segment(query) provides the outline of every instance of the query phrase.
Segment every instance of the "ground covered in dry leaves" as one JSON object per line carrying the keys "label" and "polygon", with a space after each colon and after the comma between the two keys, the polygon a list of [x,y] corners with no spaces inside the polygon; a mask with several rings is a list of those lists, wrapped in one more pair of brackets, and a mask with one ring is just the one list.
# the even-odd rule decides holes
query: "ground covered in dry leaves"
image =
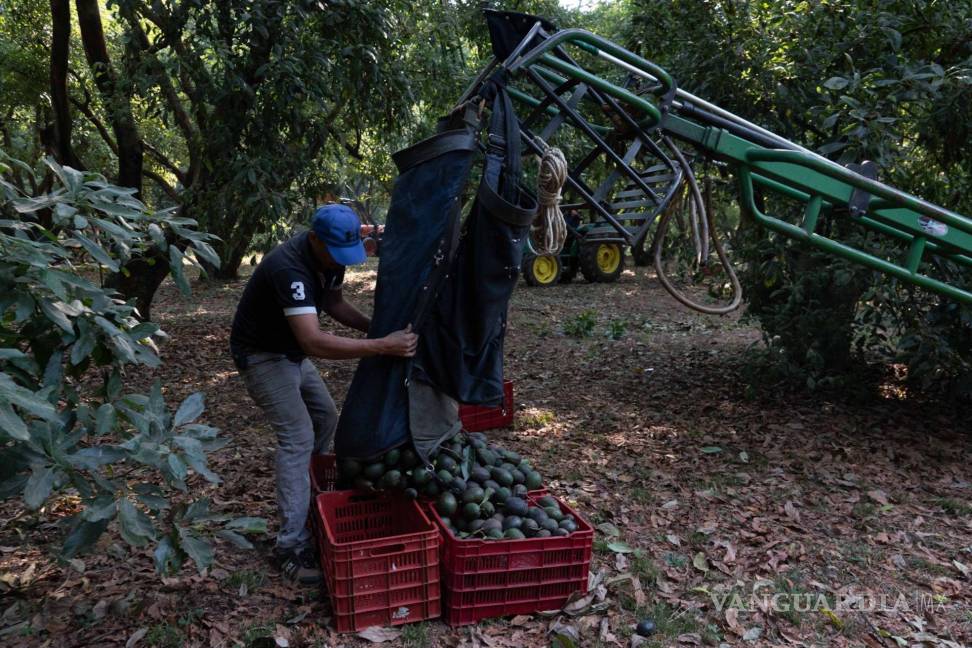
{"label": "ground covered in dry leaves", "polygon": [[[531,459],[555,494],[566,498],[598,528],[592,570],[593,592],[558,614],[522,616],[455,630],[436,620],[391,632],[389,646],[610,646],[649,645],[961,646],[972,644],[972,440],[968,416],[946,403],[915,401],[893,383],[872,398],[782,392],[748,385],[741,375],[745,350],[759,340],[758,330],[744,320],[695,315],[671,300],[643,268],[610,285],[577,284],[541,289],[519,286],[513,299],[507,343],[507,374],[515,380],[516,423],[489,435]],[[317,590],[293,588],[281,581],[268,562],[271,535],[253,552],[218,543],[216,563],[203,577],[189,565],[176,579],[154,576],[150,551],[133,552],[113,533],[79,563],[58,565],[57,503],[35,515],[8,503],[0,511],[0,645],[101,646],[356,646],[370,643],[353,635],[337,635],[328,627],[329,605]],[[273,435],[246,394],[226,352],[231,319],[243,281],[198,287],[188,302],[165,285],[154,312],[169,336],[161,370],[132,372],[129,387],[143,389],[158,376],[172,404],[199,389],[207,394],[206,422],[218,425],[232,442],[210,459],[225,483],[217,489],[198,481],[221,511],[274,518]],[[349,274],[346,295],[362,307],[369,307],[377,267],[373,264]],[[320,368],[339,404],[354,370],[352,362],[321,362]],[[652,618],[657,632],[645,642],[632,636],[636,620]]]}

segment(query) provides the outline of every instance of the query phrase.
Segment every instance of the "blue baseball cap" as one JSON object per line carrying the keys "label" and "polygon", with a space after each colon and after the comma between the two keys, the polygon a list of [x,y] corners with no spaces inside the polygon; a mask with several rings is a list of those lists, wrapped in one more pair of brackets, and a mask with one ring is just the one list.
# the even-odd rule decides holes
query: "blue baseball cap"
{"label": "blue baseball cap", "polygon": [[326,246],[333,259],[338,263],[345,266],[364,263],[367,256],[360,235],[361,224],[356,214],[348,206],[341,204],[328,204],[317,209],[312,218],[311,229]]}

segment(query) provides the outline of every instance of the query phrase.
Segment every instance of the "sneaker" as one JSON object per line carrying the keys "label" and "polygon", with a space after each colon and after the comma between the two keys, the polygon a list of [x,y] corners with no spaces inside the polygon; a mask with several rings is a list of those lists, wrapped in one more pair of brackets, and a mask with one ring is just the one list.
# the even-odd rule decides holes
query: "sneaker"
{"label": "sneaker", "polygon": [[318,585],[322,580],[322,573],[318,559],[312,547],[306,547],[302,549],[276,550],[276,557],[279,568],[284,576],[293,582],[303,585]]}

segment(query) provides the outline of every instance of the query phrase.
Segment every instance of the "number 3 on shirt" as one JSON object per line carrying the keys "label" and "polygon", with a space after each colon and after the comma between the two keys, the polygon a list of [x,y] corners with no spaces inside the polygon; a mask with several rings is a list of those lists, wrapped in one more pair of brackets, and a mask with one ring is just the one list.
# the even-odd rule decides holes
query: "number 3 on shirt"
{"label": "number 3 on shirt", "polygon": [[305,298],[305,290],[303,282],[297,281],[293,281],[290,287],[293,291],[292,298],[296,301],[303,301]]}

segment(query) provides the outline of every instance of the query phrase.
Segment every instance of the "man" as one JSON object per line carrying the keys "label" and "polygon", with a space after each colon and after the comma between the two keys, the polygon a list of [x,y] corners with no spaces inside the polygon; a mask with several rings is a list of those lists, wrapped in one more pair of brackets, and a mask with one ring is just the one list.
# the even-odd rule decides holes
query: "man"
{"label": "man", "polygon": [[342,298],[342,284],[346,266],[363,263],[367,257],[360,236],[360,222],[352,210],[345,205],[329,204],[315,211],[310,230],[292,238],[267,254],[253,273],[243,293],[233,321],[230,344],[234,360],[250,396],[265,413],[277,437],[276,480],[280,525],[274,553],[285,576],[306,585],[320,581],[320,571],[306,524],[310,500],[309,465],[312,453],[326,453],[330,448],[338,418],[337,409],[321,377],[307,356],[331,359],[351,359],[382,354],[407,357],[414,356],[418,337],[407,328],[378,339],[345,338],[320,330],[319,314],[323,311],[340,323],[364,333],[368,331],[370,319]]}

